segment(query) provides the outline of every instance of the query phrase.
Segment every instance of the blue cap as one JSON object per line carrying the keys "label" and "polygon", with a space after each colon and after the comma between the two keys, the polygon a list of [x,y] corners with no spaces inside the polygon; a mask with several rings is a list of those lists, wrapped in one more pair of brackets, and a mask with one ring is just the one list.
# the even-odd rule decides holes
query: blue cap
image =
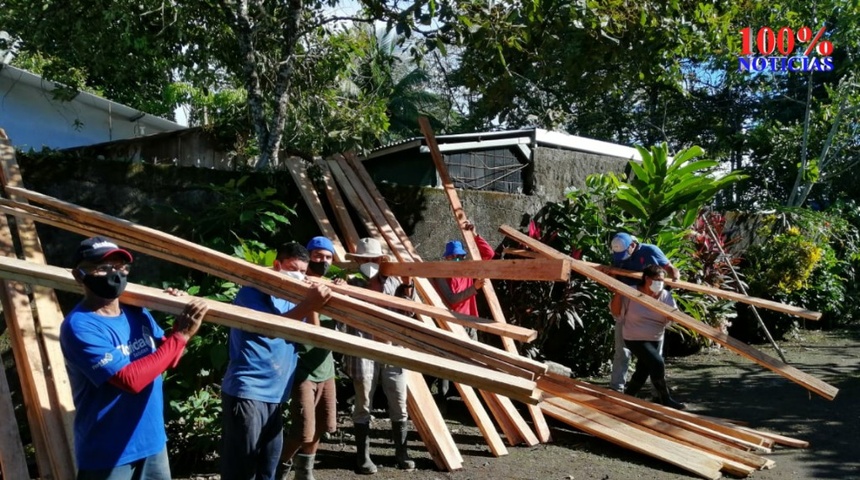
{"label": "blue cap", "polygon": [[613,238],[610,245],[613,253],[613,260],[616,262],[620,262],[626,259],[628,255],[627,250],[629,247],[635,240],[630,234],[621,232],[623,233],[617,233]]}
{"label": "blue cap", "polygon": [[465,255],[467,255],[467,253],[464,249],[460,241],[450,241],[446,244],[445,251],[443,257]]}
{"label": "blue cap", "polygon": [[326,237],[322,236],[316,236],[311,239],[307,244],[306,249],[310,252],[314,250],[327,250],[333,254],[335,254],[335,249],[333,244],[331,240]]}

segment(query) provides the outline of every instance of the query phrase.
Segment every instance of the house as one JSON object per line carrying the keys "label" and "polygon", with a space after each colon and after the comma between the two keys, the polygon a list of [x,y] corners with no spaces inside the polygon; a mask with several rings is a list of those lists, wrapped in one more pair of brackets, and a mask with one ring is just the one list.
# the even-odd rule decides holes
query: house
{"label": "house", "polygon": [[15,147],[23,150],[60,149],[133,138],[183,129],[182,125],[82,91],[71,101],[55,100],[52,94],[55,84],[27,71],[0,62],[0,128],[3,128]]}
{"label": "house", "polygon": [[[584,188],[587,176],[597,173],[628,171],[629,160],[642,160],[635,148],[534,128],[519,130],[436,136],[436,140],[462,202],[466,215],[494,245],[503,239],[494,229],[501,224],[520,226],[540,212],[547,203],[563,201],[566,190],[571,187]],[[448,201],[439,188],[441,184],[424,138],[417,137],[375,149],[362,158],[363,164],[380,188],[418,250],[431,258],[437,258],[446,240],[459,238]]]}

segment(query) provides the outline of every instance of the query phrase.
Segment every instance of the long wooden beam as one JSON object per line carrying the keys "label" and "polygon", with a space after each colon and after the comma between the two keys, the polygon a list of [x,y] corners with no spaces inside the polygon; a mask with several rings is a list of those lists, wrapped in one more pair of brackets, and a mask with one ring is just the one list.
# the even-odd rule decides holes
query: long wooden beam
{"label": "long wooden beam", "polygon": [[[372,222],[377,239],[381,239],[384,245],[388,246],[399,261],[419,261],[420,257],[410,252],[408,238],[405,234],[398,234],[403,231],[397,228],[397,221],[385,215],[383,211],[389,210],[363,166],[357,164],[354,169],[342,155],[329,161],[333,172],[340,172],[334,176],[345,192],[351,191],[353,205],[360,216]],[[466,384],[454,383],[487,444],[492,454],[496,456],[507,455],[508,452],[474,389]],[[424,300],[428,303],[437,307],[444,307],[443,303],[426,279],[416,278],[415,283]],[[488,406],[502,428],[506,427],[506,417],[492,408],[499,403],[494,400],[494,394],[487,392],[481,392],[481,396],[487,401]],[[436,319],[441,327],[462,336],[466,334],[461,326]],[[417,317],[429,325],[434,322],[422,314]],[[510,443],[519,442],[517,437],[507,436]],[[504,430],[506,434],[515,432]]]}
{"label": "long wooden beam", "polygon": [[[499,390],[505,394],[517,397],[529,397],[533,394],[534,382],[504,373],[439,357],[297,321],[285,321],[283,317],[263,313],[237,306],[204,299],[210,308],[205,321],[252,332],[284,338],[296,342],[373,360],[459,381],[469,384],[474,383],[490,390]],[[3,257],[0,261],[0,278],[74,292],[82,294],[82,289],[67,269]],[[145,307],[171,314],[179,314],[195,296],[172,296],[158,289],[130,283],[120,300],[127,304]]]}
{"label": "long wooden beam", "polygon": [[340,242],[332,226],[328,220],[323,206],[310,179],[307,175],[303,163],[302,159],[295,157],[289,157],[284,162],[311,213],[317,221],[323,235],[331,240],[339,257],[343,258],[345,251],[344,247]]}
{"label": "long wooden beam", "polygon": [[[676,281],[666,277],[665,283],[670,286],[701,293],[776,311],[815,321],[820,320],[822,313],[795,306],[761,298],[745,295],[740,293],[680,280]],[[642,273],[589,262],[582,262],[604,273],[615,276],[622,276],[630,278],[641,278]]]}
{"label": "long wooden beam", "polygon": [[[447,168],[428,119],[422,116],[419,120],[419,125],[424,136],[450,206],[470,256],[475,260],[482,259],[475,240],[476,234],[473,230],[466,230],[465,225],[468,220]],[[540,409],[531,405],[528,409],[532,417],[535,433],[522,422],[518,422],[520,417],[516,414],[513,418],[525,439],[529,440],[533,438],[542,442],[548,442],[552,440],[548,426]],[[482,289],[493,319],[500,323],[507,323],[491,280],[486,280]],[[517,347],[511,339],[502,337],[502,346],[509,352],[517,353]]]}
{"label": "long wooden beam", "polygon": [[679,324],[691,329],[737,353],[827,399],[832,400],[838,392],[837,388],[821,380],[784,363],[745,344],[704,323],[700,322],[678,310],[669,308],[664,304],[649,296],[642,294],[637,290],[583,262],[576,260],[504,224],[499,231],[510,238],[536,251],[557,259],[568,258],[571,262],[571,267],[578,273],[644,306],[650,310],[664,315]]}
{"label": "long wooden beam", "polygon": [[388,276],[398,276],[432,278],[453,278],[458,277],[513,280],[522,281],[568,281],[570,274],[570,262],[551,259],[535,259],[533,260],[476,260],[454,262],[450,261],[425,262],[417,263],[387,262],[381,264],[380,272]]}
{"label": "long wooden beam", "polygon": [[337,187],[333,179],[328,163],[324,162],[319,165],[323,171],[323,180],[325,188],[325,193],[334,212],[336,221],[342,233],[347,249],[351,252],[355,252],[359,241],[361,237],[358,233],[346,207],[345,201]]}

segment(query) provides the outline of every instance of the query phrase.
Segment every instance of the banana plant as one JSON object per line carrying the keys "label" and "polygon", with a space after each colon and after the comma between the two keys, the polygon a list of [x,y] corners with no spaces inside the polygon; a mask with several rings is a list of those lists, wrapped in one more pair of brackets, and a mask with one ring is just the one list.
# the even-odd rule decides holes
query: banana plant
{"label": "banana plant", "polygon": [[719,165],[718,161],[699,159],[705,152],[700,146],[693,146],[678,153],[674,158],[670,158],[667,144],[663,143],[648,150],[641,146],[636,147],[642,159],[641,164],[634,161],[629,162],[634,176],[627,182],[620,184],[616,194],[617,205],[640,222],[639,233],[648,238],[671,222],[682,230],[690,227],[694,222],[701,207],[711,201],[718,192],[748,177],[737,170],[721,176],[713,175],[713,169]]}

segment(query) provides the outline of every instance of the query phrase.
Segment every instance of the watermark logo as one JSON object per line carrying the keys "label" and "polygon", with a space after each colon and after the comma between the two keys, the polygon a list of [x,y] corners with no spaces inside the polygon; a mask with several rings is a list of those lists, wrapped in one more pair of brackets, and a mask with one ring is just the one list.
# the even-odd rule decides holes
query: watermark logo
{"label": "watermark logo", "polygon": [[767,26],[759,28],[754,37],[751,27],[746,27],[740,30],[742,37],[742,48],[739,58],[739,72],[803,72],[830,71],[834,68],[832,56],[834,49],[832,42],[826,39],[826,28],[822,27],[814,36],[811,28],[804,26],[795,32],[790,27],[784,26],[775,30]]}

